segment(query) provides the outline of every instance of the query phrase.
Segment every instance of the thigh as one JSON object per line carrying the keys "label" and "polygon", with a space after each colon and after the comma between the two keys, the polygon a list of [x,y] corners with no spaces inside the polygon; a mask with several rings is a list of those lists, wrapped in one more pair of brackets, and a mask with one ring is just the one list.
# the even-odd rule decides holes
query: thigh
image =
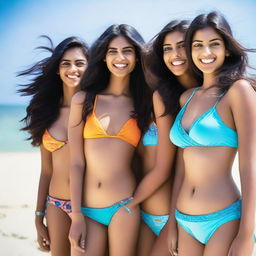
{"label": "thigh", "polygon": [[58,256],[60,255],[65,256],[69,256],[70,254],[70,245],[68,237],[71,221],[70,217],[63,210],[56,206],[48,203],[47,208],[47,216],[46,216],[49,235],[50,239],[50,243],[51,255],[54,256]]}
{"label": "thigh", "polygon": [[181,256],[201,256],[203,255],[204,245],[202,244],[189,234],[179,225],[178,226],[178,255]]}
{"label": "thigh", "polygon": [[114,215],[109,226],[108,232],[109,246],[109,256],[133,256],[135,255],[137,239],[139,229],[140,221],[140,214],[138,206],[129,214],[122,206]]}
{"label": "thigh", "polygon": [[137,252],[136,256],[146,256],[150,255],[151,249],[152,251],[152,246],[154,242],[156,237],[150,228],[141,220],[140,228],[139,233],[137,248],[136,252]]}
{"label": "thigh", "polygon": [[167,239],[168,229],[168,225],[165,225],[163,229],[161,231],[159,235],[156,239],[153,245],[152,250],[150,256],[160,256],[158,255],[165,256],[170,256],[170,253],[168,249]]}
{"label": "thigh", "polygon": [[106,254],[107,236],[107,227],[89,218],[85,217],[86,225],[86,230],[85,249],[85,253],[81,253],[71,248],[71,255],[74,256],[104,256],[108,254]]}
{"label": "thigh", "polygon": [[219,227],[214,233],[210,239],[207,243],[205,247],[204,254],[204,256],[213,256],[217,255],[220,256],[224,256],[228,255],[228,252],[232,242],[234,239],[238,231],[239,225],[239,220],[234,220],[226,223]]}

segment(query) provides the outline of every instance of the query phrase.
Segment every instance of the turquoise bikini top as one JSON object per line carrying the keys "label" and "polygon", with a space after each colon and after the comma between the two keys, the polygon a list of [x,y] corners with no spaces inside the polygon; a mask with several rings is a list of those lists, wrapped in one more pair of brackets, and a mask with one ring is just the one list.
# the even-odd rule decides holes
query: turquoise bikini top
{"label": "turquoise bikini top", "polygon": [[215,146],[222,146],[238,148],[238,139],[237,132],[226,125],[222,120],[216,109],[216,106],[223,95],[220,96],[212,108],[209,109],[196,119],[191,125],[188,132],[183,128],[181,122],[185,111],[188,104],[199,87],[194,89],[194,90],[189,98],[178,114],[172,127],[170,131],[170,139],[173,143],[179,147],[184,148],[194,146],[208,147]]}
{"label": "turquoise bikini top", "polygon": [[142,141],[144,146],[154,146],[158,144],[158,130],[156,125],[154,124],[156,123],[152,123],[148,130],[144,135]]}

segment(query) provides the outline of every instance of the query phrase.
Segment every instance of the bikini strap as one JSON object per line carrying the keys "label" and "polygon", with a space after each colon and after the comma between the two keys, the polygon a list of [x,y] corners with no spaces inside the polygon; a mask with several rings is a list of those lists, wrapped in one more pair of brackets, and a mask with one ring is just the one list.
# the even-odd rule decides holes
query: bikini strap
{"label": "bikini strap", "polygon": [[93,112],[95,112],[95,110],[97,102],[98,95],[96,93],[94,101]]}
{"label": "bikini strap", "polygon": [[214,109],[224,95],[226,93],[224,93],[220,94],[217,98],[218,98],[213,107]]}
{"label": "bikini strap", "polygon": [[190,101],[194,95],[195,93],[200,87],[198,87],[194,88],[194,89],[190,96],[185,103],[183,107],[187,105]]}

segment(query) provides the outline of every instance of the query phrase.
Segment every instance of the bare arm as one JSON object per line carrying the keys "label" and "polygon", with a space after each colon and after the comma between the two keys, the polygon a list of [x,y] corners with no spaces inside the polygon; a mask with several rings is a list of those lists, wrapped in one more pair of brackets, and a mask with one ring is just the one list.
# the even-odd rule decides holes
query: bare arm
{"label": "bare arm", "polygon": [[44,216],[39,213],[45,213],[45,209],[46,199],[49,192],[49,187],[52,175],[52,157],[50,152],[48,152],[41,144],[40,148],[41,156],[41,172],[38,189],[37,203],[36,210],[40,215],[36,215],[35,220],[35,224],[37,229],[38,241],[40,247],[44,250],[49,250],[49,245],[48,247],[49,242],[49,238],[47,229],[43,222]]}
{"label": "bare arm", "polygon": [[256,110],[255,105],[256,93],[248,82],[244,80],[239,80],[228,90],[228,97],[233,115],[236,128],[238,135],[238,142],[239,146],[238,150],[239,156],[239,169],[241,182],[242,200],[242,209],[239,229],[238,234],[231,247],[229,255],[251,255],[253,248],[253,235],[255,224],[256,191],[256,166],[255,162],[256,156]]}
{"label": "bare arm", "polygon": [[153,99],[154,110],[156,118],[156,122],[158,129],[158,143],[157,148],[156,163],[154,167],[142,180],[139,184],[135,192],[134,197],[132,204],[137,204],[143,201],[156,191],[168,178],[170,175],[171,168],[174,160],[176,151],[176,147],[170,142],[169,136],[169,132],[173,121],[171,115],[161,116],[164,112],[164,105],[160,96],[158,92],[154,92]]}
{"label": "bare arm", "polygon": [[243,201],[242,206],[242,215],[241,219],[239,232],[245,232],[249,234],[253,234],[255,223],[256,189],[256,166],[255,162],[256,156],[256,109],[255,105],[256,93],[251,86],[247,81],[239,81],[234,84],[230,90],[230,103],[236,127],[238,134],[238,142],[239,146],[238,150],[239,154],[239,169],[241,181],[241,188]]}
{"label": "bare arm", "polygon": [[82,184],[84,174],[85,166],[85,161],[83,143],[83,134],[84,122],[82,119],[82,113],[84,94],[83,92],[77,92],[72,99],[68,129],[68,138],[70,150],[70,189],[72,205],[72,213],[77,213],[81,212],[80,207],[81,209],[82,196],[83,182]]}
{"label": "bare arm", "polygon": [[72,210],[72,222],[69,234],[69,239],[72,247],[77,251],[84,252],[84,247],[86,232],[86,226],[84,218],[81,212],[82,195],[85,166],[84,145],[83,134],[84,122],[82,119],[82,115],[83,103],[85,96],[85,92],[78,92],[73,96],[71,104],[71,108],[70,112],[68,130],[68,138],[70,150],[70,187]]}

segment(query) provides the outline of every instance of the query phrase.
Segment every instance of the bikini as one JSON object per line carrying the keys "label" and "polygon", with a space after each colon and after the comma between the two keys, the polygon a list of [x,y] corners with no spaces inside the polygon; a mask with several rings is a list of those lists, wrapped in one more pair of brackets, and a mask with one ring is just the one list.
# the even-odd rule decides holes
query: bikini
{"label": "bikini", "polygon": [[115,138],[120,139],[127,142],[133,146],[136,147],[138,144],[140,140],[141,134],[141,132],[137,124],[137,123],[136,119],[132,118],[130,118],[126,121],[117,134],[118,135],[109,135],[103,128],[95,113],[95,110],[97,102],[97,94],[96,96],[93,109],[91,114],[87,117],[86,122],[84,128],[84,139],[99,138]]}
{"label": "bikini", "polygon": [[[189,131],[186,131],[181,124],[182,118],[189,102],[190,102],[195,93],[200,88],[195,88],[185,104],[179,112],[173,125],[170,131],[170,138],[173,143],[179,147],[184,148],[196,146],[204,147],[221,146],[237,148],[238,146],[238,139],[237,132],[226,125],[222,120],[216,109],[216,106],[223,95],[220,95],[214,106],[209,109],[197,118],[190,127]],[[200,215],[189,215],[182,213],[176,209],[175,212],[175,217],[179,225],[188,233],[203,244],[206,244],[217,229],[224,224],[233,220],[240,219],[241,215],[241,200],[238,200],[229,206],[213,213]]]}
{"label": "bikini", "polygon": [[[84,139],[101,138],[114,138],[122,140],[130,144],[135,147],[137,146],[140,140],[141,135],[141,131],[138,127],[136,119],[130,117],[124,124],[116,135],[109,135],[103,128],[100,122],[95,113],[97,102],[98,97],[96,95],[93,109],[91,114],[87,116],[84,128],[83,135]],[[112,218],[117,211],[121,208],[123,208],[130,214],[131,212],[129,208],[125,205],[132,201],[132,197],[121,200],[110,206],[102,208],[97,208],[81,207],[81,210],[84,216],[88,217],[104,225],[108,226],[110,223]]]}
{"label": "bikini", "polygon": [[[46,129],[42,137],[42,143],[45,149],[52,153],[60,149],[65,146],[68,142],[66,141],[61,141],[57,140],[51,135],[47,129]],[[60,199],[48,195],[46,201],[46,208],[48,204],[52,204],[52,205],[56,206],[62,210],[70,216],[71,212],[71,202],[70,200]]]}
{"label": "bikini", "polygon": [[[145,224],[149,227],[156,236],[159,236],[160,233],[162,229],[163,229],[169,218],[169,214],[163,215],[156,215],[150,214],[142,210],[141,211],[141,218]],[[157,127],[155,123],[152,123],[149,128],[147,132],[144,135],[142,139],[143,145],[146,146],[156,146],[158,143],[158,131]]]}

